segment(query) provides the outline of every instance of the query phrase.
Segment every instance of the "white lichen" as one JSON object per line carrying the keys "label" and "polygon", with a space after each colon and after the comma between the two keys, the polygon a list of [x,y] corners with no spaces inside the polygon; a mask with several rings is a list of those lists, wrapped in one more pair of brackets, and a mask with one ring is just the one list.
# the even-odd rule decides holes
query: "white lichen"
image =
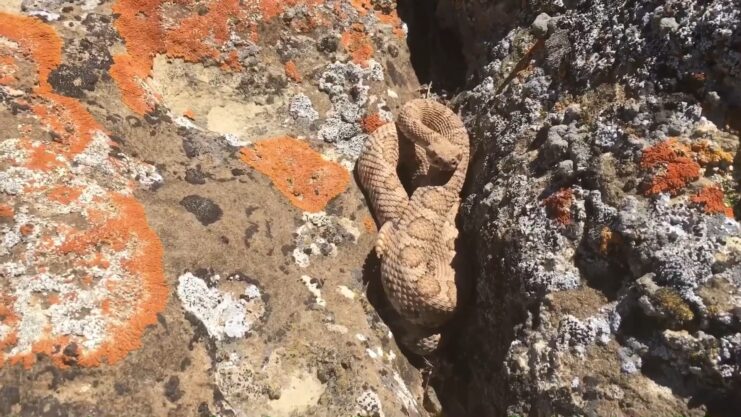
{"label": "white lichen", "polygon": [[185,310],[192,314],[203,323],[210,336],[217,340],[223,340],[227,338],[237,338],[244,337],[252,328],[256,320],[264,314],[264,308],[260,296],[260,291],[253,285],[248,287],[244,294],[247,299],[235,298],[230,293],[225,293],[216,288],[209,288],[204,280],[188,272],[179,277],[177,293]]}

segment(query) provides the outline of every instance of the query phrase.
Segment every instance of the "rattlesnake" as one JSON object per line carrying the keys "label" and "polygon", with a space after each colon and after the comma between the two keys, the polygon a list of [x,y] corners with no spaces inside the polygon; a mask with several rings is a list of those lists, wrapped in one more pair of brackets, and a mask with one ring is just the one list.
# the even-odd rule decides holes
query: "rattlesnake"
{"label": "rattlesnake", "polygon": [[[417,99],[404,104],[396,123],[385,124],[371,134],[357,162],[358,179],[369,197],[372,209],[380,226],[375,248],[381,263],[381,281],[390,303],[402,318],[421,330],[408,337],[404,344],[416,352],[425,354],[435,349],[440,336],[430,329],[438,328],[451,318],[460,300],[452,262],[455,255],[455,240],[458,235],[455,220],[460,203],[460,195],[466,175],[469,156],[469,139],[465,128],[459,117],[445,106],[430,99]],[[413,177],[416,187],[409,198],[397,173],[400,156],[400,145],[397,129],[403,136],[414,144],[414,157],[417,166]],[[437,185],[445,173],[447,182]]]}

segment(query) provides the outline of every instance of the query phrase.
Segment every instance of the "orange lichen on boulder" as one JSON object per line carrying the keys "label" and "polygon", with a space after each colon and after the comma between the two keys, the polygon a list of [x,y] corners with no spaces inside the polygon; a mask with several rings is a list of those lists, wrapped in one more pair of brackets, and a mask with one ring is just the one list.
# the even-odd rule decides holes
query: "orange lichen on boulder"
{"label": "orange lichen on boulder", "polygon": [[14,209],[10,205],[4,204],[0,204],[0,217],[13,217],[14,215]]}
{"label": "orange lichen on boulder", "polygon": [[369,233],[373,233],[377,232],[377,228],[374,220],[372,216],[368,215],[366,215],[363,219],[362,223],[365,230]]}
{"label": "orange lichen on boulder", "polygon": [[302,82],[303,78],[294,61],[290,60],[285,63],[284,68],[286,76],[290,79],[298,83]]}
{"label": "orange lichen on boulder", "polygon": [[113,64],[109,71],[111,77],[116,83],[122,97],[122,101],[135,113],[142,115],[154,109],[153,100],[143,86],[145,79],[149,77],[151,69],[151,59],[134,58],[130,55],[115,55],[113,58]]}
{"label": "orange lichen on boulder", "polygon": [[[33,92],[50,102],[33,106],[32,110],[53,130],[61,136],[61,140],[54,142],[55,150],[70,158],[82,151],[91,141],[93,131],[102,129],[97,122],[77,100],[56,94],[48,81],[49,74],[61,63],[61,52],[62,44],[61,40],[52,27],[42,22],[36,18],[12,15],[0,12],[0,36],[10,39],[18,43],[31,57],[37,68],[38,83]],[[58,129],[61,125],[65,129]]]}
{"label": "orange lichen on boulder", "polygon": [[374,55],[374,49],[371,42],[366,33],[365,27],[361,24],[358,23],[353,25],[341,35],[341,44],[350,55],[355,63],[360,65],[367,66],[369,59]]}
{"label": "orange lichen on boulder", "polygon": [[606,226],[601,230],[600,237],[600,245],[599,250],[602,255],[606,256],[613,250],[623,242],[621,235]]}
{"label": "orange lichen on boulder", "polygon": [[188,62],[199,62],[205,59],[218,60],[221,53],[217,48],[222,46],[229,40],[230,28],[230,20],[239,18],[240,11],[239,0],[219,0],[205,3],[205,9],[198,7],[199,3],[193,4],[181,0],[181,3],[191,7],[191,15],[181,20],[177,26],[165,30],[164,37],[165,50],[168,56],[182,59]]}
{"label": "orange lichen on boulder", "polygon": [[382,10],[376,10],[373,4],[372,0],[351,0],[351,4],[363,17],[372,11],[381,23],[392,26],[392,30],[395,35],[401,38],[405,36],[404,30],[402,28],[403,23],[399,17],[396,8],[394,8],[385,12]]}
{"label": "orange lichen on boulder", "polygon": [[305,211],[314,212],[321,211],[328,203],[332,199],[344,191],[349,183],[349,173],[337,163],[327,161],[307,144],[295,138],[285,136],[261,141],[254,145],[254,149],[244,147],[241,151],[241,160],[270,178],[277,189],[295,206]]}
{"label": "orange lichen on boulder", "polygon": [[[216,64],[224,71],[238,71],[243,68],[235,45],[244,40],[259,41],[260,30],[273,26],[268,25],[289,8],[301,6],[303,12],[284,22],[294,32],[307,33],[322,27],[340,23],[342,27],[350,27],[342,35],[341,44],[355,63],[365,66],[375,53],[366,28],[361,22],[370,12],[383,24],[391,25],[395,33],[403,36],[403,25],[395,10],[376,10],[370,0],[354,1],[350,3],[335,2],[334,12],[321,0],[254,0],[245,2],[238,0],[117,0],[111,8],[117,15],[114,25],[126,46],[126,53],[115,55],[109,73],[116,83],[125,104],[134,112],[142,115],[153,110],[158,101],[150,80],[154,56],[159,54],[193,63]],[[302,76],[294,62],[290,61],[285,65],[286,75],[294,81],[301,82]]]}
{"label": "orange lichen on boulder", "polygon": [[644,150],[639,165],[642,170],[652,173],[653,177],[648,180],[645,185],[644,195],[651,196],[666,192],[674,196],[680,193],[686,185],[698,179],[700,174],[700,166],[693,158],[693,154],[690,148],[674,139],[670,139]]}
{"label": "orange lichen on boulder", "polygon": [[12,84],[17,81],[14,75],[17,69],[14,58],[10,56],[0,56],[0,85],[8,85]]}
{"label": "orange lichen on boulder", "polygon": [[[258,37],[257,28],[260,23],[266,23],[278,16],[288,7],[302,5],[313,8],[321,4],[322,0],[265,0],[242,2],[238,0],[211,0],[207,1],[179,0],[168,2],[161,0],[119,0],[111,7],[117,15],[114,25],[126,45],[127,52],[113,56],[114,63],[109,72],[118,86],[125,104],[135,113],[144,114],[153,110],[156,100],[146,87],[152,68],[154,56],[160,54],[190,62],[216,63],[224,71],[237,71],[243,69],[236,50],[225,50],[233,34],[256,41]],[[177,12],[167,9],[169,7],[177,8]]]}
{"label": "orange lichen on boulder", "polygon": [[[12,297],[6,296],[0,293],[0,326],[6,326],[12,329],[18,324],[18,318],[17,316],[11,307],[14,301]],[[5,360],[4,350],[9,347],[14,346],[17,342],[17,331],[9,331],[4,337],[0,337],[0,364],[2,364]]]}
{"label": "orange lichen on boulder", "polygon": [[71,236],[59,250],[64,251],[74,251],[79,254],[99,251],[100,242],[106,242],[109,246],[122,248],[137,243],[133,252],[121,263],[125,271],[139,279],[135,282],[121,281],[106,301],[110,303],[109,315],[114,316],[107,329],[109,336],[94,352],[81,355],[77,363],[82,366],[97,366],[103,361],[110,364],[120,361],[130,352],[141,347],[141,338],[146,328],[156,323],[157,313],[163,310],[167,302],[169,292],[164,280],[163,257],[163,247],[160,240],[147,223],[144,208],[134,197],[111,193],[110,197],[118,212],[115,217],[106,219],[105,223],[96,226],[94,231],[85,231],[77,236]]}
{"label": "orange lichen on boulder", "polygon": [[49,200],[57,202],[62,204],[67,205],[76,200],[77,200],[82,193],[82,189],[62,185],[49,190],[47,195]]}
{"label": "orange lichen on boulder", "polygon": [[226,54],[223,58],[219,49],[229,40],[231,21],[239,16],[240,8],[238,0],[219,0],[203,3],[181,0],[172,2],[191,13],[179,20],[173,17],[168,18],[168,25],[164,25],[162,17],[163,0],[119,0],[112,7],[113,11],[119,15],[114,24],[119,33],[126,43],[127,53],[113,56],[114,63],[109,72],[118,86],[125,104],[133,111],[139,114],[144,114],[154,109],[155,100],[144,86],[151,73],[154,55],[165,54],[170,57],[183,59],[188,62],[199,62],[207,60],[220,62],[222,70],[241,69],[235,54]]}
{"label": "orange lichen on boulder", "polygon": [[726,205],[724,199],[724,192],[716,186],[707,186],[695,195],[690,198],[692,202],[702,206],[706,213],[713,214],[721,213],[730,218],[733,218],[734,214],[732,208]]}
{"label": "orange lichen on boulder", "polygon": [[364,117],[361,121],[361,125],[364,132],[368,134],[373,133],[377,129],[382,126],[386,123],[377,112]]}
{"label": "orange lichen on boulder", "polygon": [[[34,177],[20,181],[23,192],[8,196],[11,204],[0,205],[0,217],[23,236],[11,255],[11,261],[23,267],[23,273],[12,280],[0,280],[0,367],[5,363],[33,366],[39,354],[48,355],[56,365],[63,367],[75,363],[86,366],[116,362],[138,346],[145,327],[156,322],[156,315],[164,309],[168,294],[164,277],[161,241],[148,226],[143,206],[133,196],[128,172],[136,163],[132,161],[123,162],[108,156],[112,142],[86,108],[76,99],[55,94],[47,79],[60,63],[62,43],[52,27],[35,18],[0,13],[0,37],[10,41],[5,48],[0,43],[0,58],[8,52],[36,66],[38,80],[33,92],[13,100],[25,103],[32,110],[19,126],[20,140],[9,143],[21,157],[11,160],[11,165],[34,171]],[[106,181],[99,183],[98,177],[73,171],[73,165],[87,163],[75,161],[74,157],[84,152],[96,156],[95,165],[105,165]],[[57,320],[89,321],[85,326],[94,334],[60,331]],[[103,318],[86,303],[98,298],[118,301]],[[13,206],[28,207],[27,217],[22,223],[12,224],[21,216],[14,216]],[[59,204],[65,206],[65,211],[76,215],[72,224],[69,218],[47,215],[59,211]],[[47,299],[30,306],[31,293],[47,292]],[[79,201],[88,186],[97,190],[91,200]],[[66,314],[52,314],[47,310],[56,304],[64,305]],[[34,314],[34,320],[23,320],[25,314]],[[36,282],[32,288],[26,285],[29,281]],[[75,351],[71,357],[64,352]]]}
{"label": "orange lichen on boulder", "polygon": [[568,225],[572,223],[571,214],[571,205],[573,201],[573,190],[569,188],[565,189],[562,189],[552,194],[544,200],[544,203],[548,217],[555,220],[563,225]]}
{"label": "orange lichen on boulder", "polygon": [[698,163],[702,166],[715,166],[724,165],[728,166],[732,165],[734,156],[730,152],[726,152],[716,145],[707,140],[696,142],[694,142],[691,147],[692,151],[695,152]]}
{"label": "orange lichen on boulder", "polygon": [[58,154],[52,151],[44,144],[39,144],[33,147],[30,141],[24,143],[24,147],[29,153],[28,159],[25,165],[26,168],[37,171],[48,171],[63,165],[63,163],[57,159]]}
{"label": "orange lichen on boulder", "polygon": [[304,5],[308,7],[312,7],[321,4],[324,0],[259,0],[259,10],[263,20],[267,21],[272,19],[284,12],[286,8],[300,5]]}
{"label": "orange lichen on boulder", "polygon": [[163,34],[159,10],[162,0],[119,0],[113,4],[112,11],[118,14],[114,26],[126,44],[127,53],[112,56],[114,62],[109,71],[111,76],[117,84],[125,104],[133,111],[139,114],[143,114],[153,109],[153,105],[143,86],[151,71],[153,60],[155,54],[164,52]]}
{"label": "orange lichen on boulder", "polygon": [[[49,329],[35,335],[30,351],[3,358],[3,348],[16,346],[18,340],[0,340],[0,366],[6,358],[11,364],[20,364],[29,368],[35,363],[37,354],[47,355],[58,367],[65,367],[73,363],[82,366],[96,366],[102,363],[112,364],[121,360],[130,352],[141,347],[141,338],[146,328],[155,323],[157,314],[163,310],[167,302],[169,292],[164,277],[162,243],[147,223],[144,209],[140,202],[132,197],[113,192],[106,195],[106,203],[111,207],[106,217],[92,223],[88,218],[88,227],[83,230],[70,229],[60,244],[52,247],[45,257],[54,256],[63,259],[81,259],[76,264],[78,268],[93,267],[100,272],[114,264],[116,269],[125,273],[98,290],[91,287],[103,285],[100,281],[86,280],[87,285],[79,287],[79,291],[90,291],[89,297],[101,292],[109,306],[104,323],[105,339],[93,349],[83,349],[77,335],[56,335]],[[49,301],[49,305],[72,302],[77,298],[75,293],[65,292],[63,299],[57,294]],[[64,347],[74,342],[79,346],[73,358],[66,356]],[[11,311],[12,316],[0,310],[0,324],[9,325],[7,317],[16,317],[17,313]],[[33,225],[24,225],[20,228],[22,235],[25,227],[33,229]],[[0,299],[8,297],[0,287]]]}

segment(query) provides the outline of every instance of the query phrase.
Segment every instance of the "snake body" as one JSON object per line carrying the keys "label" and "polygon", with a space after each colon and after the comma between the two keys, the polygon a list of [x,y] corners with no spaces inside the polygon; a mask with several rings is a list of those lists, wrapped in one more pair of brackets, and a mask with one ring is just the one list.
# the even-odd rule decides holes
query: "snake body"
{"label": "snake body", "polygon": [[[369,138],[357,163],[358,177],[369,198],[372,209],[380,226],[375,248],[381,263],[381,279],[385,293],[394,309],[408,322],[421,328],[420,336],[404,344],[416,351],[426,353],[436,347],[439,335],[426,331],[444,325],[455,312],[459,299],[452,262],[455,255],[455,241],[458,235],[455,220],[461,202],[460,195],[465,179],[469,156],[469,139],[465,127],[458,116],[444,105],[428,99],[418,99],[405,103],[396,121],[380,127]],[[416,165],[414,180],[417,186],[409,197],[397,173],[400,155],[399,133],[414,144]],[[439,176],[444,176],[441,183]]]}

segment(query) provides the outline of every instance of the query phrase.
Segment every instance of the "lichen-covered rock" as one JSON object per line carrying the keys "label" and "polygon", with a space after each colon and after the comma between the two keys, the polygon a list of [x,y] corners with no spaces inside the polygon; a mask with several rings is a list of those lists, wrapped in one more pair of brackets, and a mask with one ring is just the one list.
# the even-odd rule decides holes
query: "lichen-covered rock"
{"label": "lichen-covered rock", "polygon": [[413,96],[418,84],[408,60],[405,29],[392,2],[336,0],[177,0],[122,0],[104,1],[12,0],[0,2],[0,415],[109,416],[261,416],[320,415],[419,416],[424,414],[421,375],[400,354],[392,335],[366,298],[363,265],[373,243],[368,211],[350,171],[369,131],[391,118],[391,111]]}
{"label": "lichen-covered rock", "polygon": [[473,151],[470,182],[461,218],[465,238],[474,242],[476,297],[474,309],[461,317],[449,356],[450,368],[437,387],[444,406],[470,415],[705,415],[732,416],[741,408],[741,319],[741,264],[736,254],[740,235],[738,165],[739,130],[741,14],[738,1],[656,1],[531,2],[522,10],[519,2],[439,1],[437,11],[462,38],[469,68],[467,84],[454,100],[470,129]]}
{"label": "lichen-covered rock", "polygon": [[[0,415],[186,416],[400,416],[445,415],[734,416],[741,407],[741,242],[738,156],[741,95],[741,5],[738,0],[538,1],[239,0],[9,0],[0,2]],[[460,221],[476,294],[442,336],[442,355],[425,360],[409,357],[426,377],[402,355],[381,315],[394,325],[373,280],[373,222],[350,172],[365,140],[407,100],[420,95],[418,76],[429,94],[449,100],[469,126],[473,155]]]}

